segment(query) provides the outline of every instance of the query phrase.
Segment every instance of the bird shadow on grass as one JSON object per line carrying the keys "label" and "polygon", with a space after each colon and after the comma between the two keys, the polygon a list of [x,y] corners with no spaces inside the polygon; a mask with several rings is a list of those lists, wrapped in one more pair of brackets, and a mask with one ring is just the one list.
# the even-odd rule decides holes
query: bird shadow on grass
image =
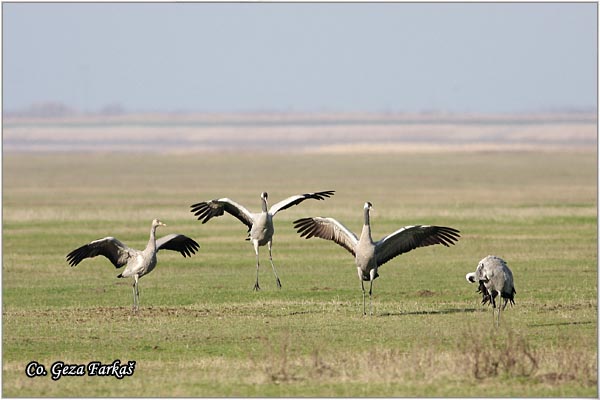
{"label": "bird shadow on grass", "polygon": [[456,308],[452,309],[438,310],[422,311],[400,312],[383,312],[377,316],[384,317],[392,316],[415,315],[439,315],[461,313],[469,313],[479,311],[475,308]]}
{"label": "bird shadow on grass", "polygon": [[567,322],[547,323],[533,324],[527,325],[530,327],[540,327],[557,326],[576,325],[580,325],[591,324],[595,321],[576,321],[572,322]]}

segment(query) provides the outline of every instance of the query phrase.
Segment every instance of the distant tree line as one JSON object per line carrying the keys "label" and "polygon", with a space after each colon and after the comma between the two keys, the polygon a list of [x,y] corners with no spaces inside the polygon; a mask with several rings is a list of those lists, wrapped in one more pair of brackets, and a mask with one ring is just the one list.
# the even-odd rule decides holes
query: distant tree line
{"label": "distant tree line", "polygon": [[108,104],[95,111],[82,111],[76,108],[67,105],[61,102],[56,102],[50,101],[46,102],[34,103],[24,108],[11,111],[5,111],[4,115],[8,117],[46,118],[59,118],[83,115],[101,115],[105,116],[122,115],[126,113],[125,107],[117,103]]}

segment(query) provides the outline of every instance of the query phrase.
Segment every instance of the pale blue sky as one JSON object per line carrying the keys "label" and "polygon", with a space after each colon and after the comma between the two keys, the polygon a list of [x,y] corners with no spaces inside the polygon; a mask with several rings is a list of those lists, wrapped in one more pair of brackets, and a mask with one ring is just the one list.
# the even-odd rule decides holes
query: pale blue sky
{"label": "pale blue sky", "polygon": [[82,110],[95,110],[115,102],[132,111],[386,111],[405,112],[440,110],[455,112],[518,112],[597,108],[597,3],[341,3],[249,3],[94,3],[3,3],[3,109],[13,111],[36,102],[57,101]]}

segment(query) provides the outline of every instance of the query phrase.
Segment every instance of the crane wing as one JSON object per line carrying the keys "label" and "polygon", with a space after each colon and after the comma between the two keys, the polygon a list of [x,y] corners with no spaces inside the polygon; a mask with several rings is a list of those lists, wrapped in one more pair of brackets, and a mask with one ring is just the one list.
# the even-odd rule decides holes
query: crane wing
{"label": "crane wing", "polygon": [[269,211],[273,216],[278,212],[298,204],[308,199],[324,200],[324,199],[334,195],[335,191],[331,190],[329,191],[325,191],[313,193],[309,193],[298,195],[292,196],[272,205]]}
{"label": "crane wing", "polygon": [[314,236],[324,239],[333,241],[347,250],[355,257],[355,249],[358,242],[357,236],[347,228],[335,219],[326,217],[312,217],[299,219],[293,222],[294,227],[301,236],[308,239]]}
{"label": "crane wing", "polygon": [[253,215],[246,208],[235,202],[227,198],[218,199],[191,205],[191,211],[196,216],[199,221],[203,219],[202,223],[207,223],[211,218],[221,216],[226,212],[235,217],[243,223],[250,229],[253,223]]}
{"label": "crane wing", "polygon": [[91,242],[78,248],[70,253],[66,256],[67,262],[73,267],[79,264],[83,259],[95,257],[101,255],[109,259],[116,268],[120,268],[126,265],[130,257],[133,255],[134,251],[114,237],[106,237]]}
{"label": "crane wing", "polygon": [[417,225],[404,227],[385,237],[376,243],[375,251],[378,267],[391,259],[399,255],[417,248],[437,244],[442,244],[447,247],[459,239],[459,231],[455,229],[446,227]]}
{"label": "crane wing", "polygon": [[164,249],[165,250],[171,250],[180,252],[184,257],[189,257],[197,251],[200,247],[198,243],[192,239],[184,235],[180,234],[171,234],[160,238],[156,240],[156,245],[157,251]]}

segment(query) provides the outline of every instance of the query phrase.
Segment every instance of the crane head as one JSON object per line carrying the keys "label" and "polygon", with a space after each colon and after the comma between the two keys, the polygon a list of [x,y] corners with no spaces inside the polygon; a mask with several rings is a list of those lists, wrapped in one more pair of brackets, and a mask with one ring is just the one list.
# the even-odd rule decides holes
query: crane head
{"label": "crane head", "polygon": [[162,222],[157,218],[152,221],[152,225],[156,227],[159,226],[167,226],[166,224]]}
{"label": "crane head", "polygon": [[466,274],[465,279],[466,277],[466,280],[472,283],[475,283],[476,279],[475,278],[475,273],[471,272],[471,273]]}

